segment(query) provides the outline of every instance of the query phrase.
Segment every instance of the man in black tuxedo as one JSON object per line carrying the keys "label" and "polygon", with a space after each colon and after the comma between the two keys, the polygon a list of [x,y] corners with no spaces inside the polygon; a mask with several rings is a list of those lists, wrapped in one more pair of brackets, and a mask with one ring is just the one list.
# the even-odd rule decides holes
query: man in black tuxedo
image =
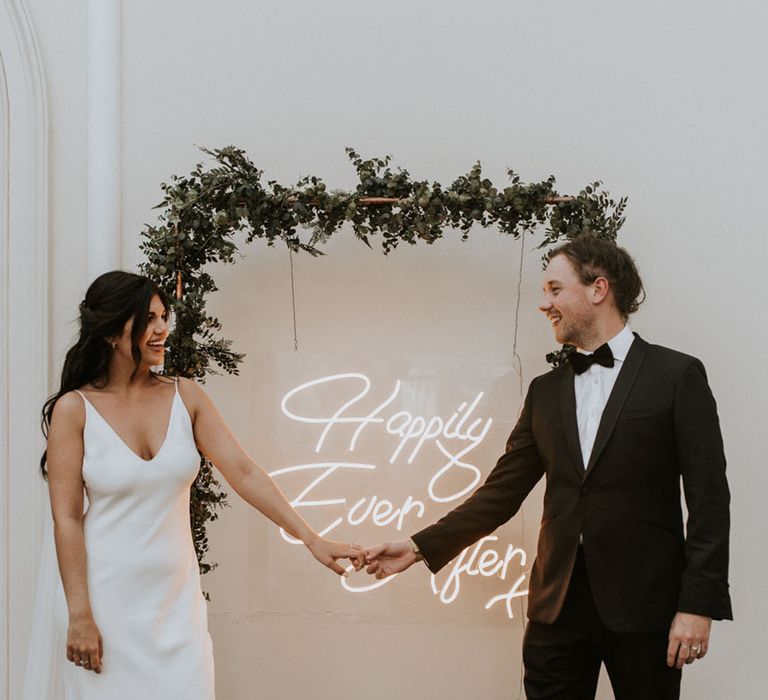
{"label": "man in black tuxedo", "polygon": [[[727,579],[730,499],[716,405],[699,359],[647,342],[631,332],[626,320],[638,307],[643,285],[631,256],[616,245],[587,233],[552,251],[544,277],[544,300],[540,307],[552,324],[557,342],[577,347],[566,363],[532,380],[518,421],[509,438],[505,452],[484,483],[467,501],[407,541],[389,542],[366,550],[367,571],[379,579],[403,571],[421,559],[435,573],[465,548],[512,518],[542,475],[547,476],[537,555],[530,575],[528,621],[523,648],[527,699],[594,699],[601,662],[605,664],[617,700],[661,700],[679,698],[681,667],[707,654],[712,619],[732,619]],[[689,516],[684,529],[680,489],[681,477]]]}

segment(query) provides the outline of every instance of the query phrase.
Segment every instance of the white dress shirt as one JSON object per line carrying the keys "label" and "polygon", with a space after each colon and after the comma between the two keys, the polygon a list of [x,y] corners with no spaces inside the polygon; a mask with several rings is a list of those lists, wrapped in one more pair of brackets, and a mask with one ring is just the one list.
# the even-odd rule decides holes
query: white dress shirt
{"label": "white dress shirt", "polygon": [[[614,358],[614,367],[604,367],[596,363],[592,365],[583,373],[574,375],[574,383],[578,429],[584,468],[587,467],[602,414],[629,349],[634,340],[634,336],[629,326],[625,325],[623,329],[608,342]],[[590,353],[581,350],[585,355]]]}

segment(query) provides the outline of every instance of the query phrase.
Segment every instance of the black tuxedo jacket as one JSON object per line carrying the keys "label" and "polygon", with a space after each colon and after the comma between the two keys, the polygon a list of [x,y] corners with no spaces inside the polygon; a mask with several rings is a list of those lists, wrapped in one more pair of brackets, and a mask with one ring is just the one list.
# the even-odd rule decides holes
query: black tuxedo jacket
{"label": "black tuxedo jacket", "polygon": [[[568,362],[531,382],[519,420],[509,438],[506,451],[483,484],[468,500],[432,525],[412,536],[431,571],[437,572],[458,553],[511,518],[543,474],[547,479],[536,560],[530,573],[528,618],[548,625],[558,618],[569,583],[581,534],[587,569],[598,613],[605,624],[615,632],[638,632],[667,629],[677,610],[722,619],[732,617],[727,578],[730,497],[725,472],[725,461],[715,402],[708,385],[703,365],[696,358],[649,343],[635,336],[604,410],[588,465],[583,466],[577,426],[573,370]],[[681,476],[689,516],[684,530],[680,488]]]}

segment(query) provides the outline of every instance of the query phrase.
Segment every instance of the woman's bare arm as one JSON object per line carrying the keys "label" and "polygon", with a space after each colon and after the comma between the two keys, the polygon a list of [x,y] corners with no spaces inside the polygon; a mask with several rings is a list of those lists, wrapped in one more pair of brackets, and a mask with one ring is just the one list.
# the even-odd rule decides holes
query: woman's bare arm
{"label": "woman's bare arm", "polygon": [[47,460],[49,490],[54,526],[54,536],[60,572],[69,613],[69,626],[67,648],[67,655],[70,661],[87,663],[86,667],[101,672],[101,639],[94,621],[90,603],[87,579],[87,563],[83,527],[83,507],[84,503],[82,469],[84,449],[83,444],[83,433],[85,418],[83,401],[77,394],[71,392],[64,395],[56,402],[48,435]]}
{"label": "woman's bare arm", "polygon": [[246,452],[232,433],[213,403],[201,387],[191,380],[181,380],[180,392],[193,418],[195,440],[201,452],[216,466],[233,489],[247,502],[292,536],[302,541],[319,561],[336,572],[343,575],[345,570],[335,561],[340,558],[350,558],[359,569],[363,564],[361,548],[331,541],[320,537],[306,522],[291,505],[274,481]]}

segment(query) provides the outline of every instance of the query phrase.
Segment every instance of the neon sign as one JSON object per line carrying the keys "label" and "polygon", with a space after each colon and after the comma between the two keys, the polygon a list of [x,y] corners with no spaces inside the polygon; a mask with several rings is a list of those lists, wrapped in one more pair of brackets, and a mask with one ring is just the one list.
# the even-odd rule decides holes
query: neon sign
{"label": "neon sign", "polygon": [[[371,393],[371,381],[365,374],[351,372],[322,377],[297,386],[286,393],[281,402],[281,411],[290,420],[322,428],[313,448],[317,455],[323,450],[332,431],[337,434],[343,426],[355,426],[346,448],[346,457],[352,453],[374,432],[380,440],[382,431],[392,441],[387,464],[403,463],[410,465],[424,449],[433,446],[443,462],[431,476],[427,485],[428,502],[449,503],[462,498],[475,489],[482,476],[480,469],[470,462],[472,452],[483,442],[493,422],[492,418],[474,417],[485,392],[477,392],[470,401],[462,401],[447,415],[419,415],[407,410],[393,411],[389,408],[401,393],[402,382],[398,379],[389,395],[370,412],[355,408]],[[317,498],[315,491],[339,482],[339,475],[376,471],[377,464],[348,461],[317,461],[277,469],[269,473],[275,478],[287,474],[305,473],[310,480],[290,502],[298,509],[318,509],[321,515],[332,506],[345,508],[346,513],[323,523],[318,530],[324,537],[344,522],[353,528],[367,522],[379,527],[393,526],[402,532],[406,518],[424,518],[428,503],[409,494],[400,506],[374,493],[351,502],[346,497]],[[491,534],[464,550],[455,560],[451,570],[440,585],[435,575],[430,576],[432,591],[444,605],[454,602],[460,593],[464,576],[496,577],[506,582],[512,562],[524,568],[528,557],[523,549],[508,545],[503,554],[492,547],[499,537]],[[334,396],[351,387],[355,394],[326,415],[304,415],[294,406],[302,400],[310,402],[319,388],[331,389]],[[503,601],[509,618],[513,617],[511,601],[527,594],[527,589],[521,589],[528,573],[521,573],[508,592],[491,598],[485,605],[486,610]],[[340,583],[350,592],[359,593],[371,591],[389,583],[395,576],[357,587],[344,577]],[[301,544],[281,529],[282,539],[292,544]],[[446,486],[450,473],[452,486]]]}

